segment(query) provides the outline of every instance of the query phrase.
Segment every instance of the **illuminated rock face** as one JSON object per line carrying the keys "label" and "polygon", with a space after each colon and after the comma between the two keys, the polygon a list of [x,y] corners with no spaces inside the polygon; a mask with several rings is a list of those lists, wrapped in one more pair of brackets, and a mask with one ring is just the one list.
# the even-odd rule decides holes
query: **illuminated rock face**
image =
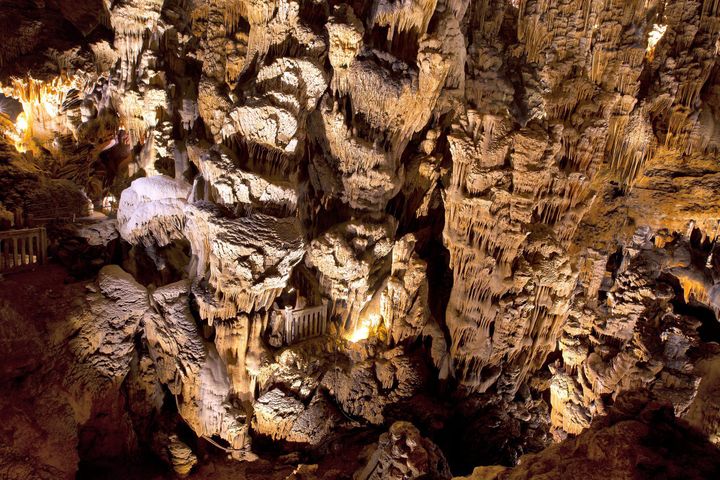
{"label": "illuminated rock face", "polygon": [[[95,428],[92,405],[116,397],[139,440],[183,476],[201,468],[204,441],[240,460],[255,460],[251,439],[324,455],[347,429],[370,425],[388,430],[364,466],[325,475],[383,478],[450,477],[440,451],[477,434],[480,414],[493,439],[489,448],[467,444],[466,467],[480,450],[494,461],[515,462],[519,454],[591,429],[622,395],[639,391],[664,404],[717,442],[720,435],[717,317],[720,310],[720,253],[716,245],[720,212],[720,7],[714,1],[434,0],[328,2],[321,0],[161,0],[0,2],[0,94],[0,225],[58,213],[58,180],[86,204],[88,199],[117,216],[118,254],[98,255],[100,273],[86,301],[92,318],[72,316],[77,337],[69,341],[73,422]],[[107,222],[101,237],[114,240],[114,223]],[[440,447],[421,437],[432,430]],[[443,421],[457,430],[442,437]]]}
{"label": "illuminated rock face", "polygon": [[184,221],[184,211],[190,191],[190,185],[164,176],[156,176],[137,179],[130,187],[124,190],[120,199],[118,217],[118,229],[123,239],[133,244],[137,243],[154,244],[164,246],[175,240],[182,238],[182,232]]}
{"label": "illuminated rock face", "polygon": [[381,435],[378,443],[377,450],[373,453],[365,467],[357,472],[354,478],[361,480],[399,479],[410,479],[427,477],[439,479],[450,479],[450,473],[446,462],[439,448],[431,442],[421,436],[419,431],[411,424],[407,422],[395,422],[390,428],[388,432]]}

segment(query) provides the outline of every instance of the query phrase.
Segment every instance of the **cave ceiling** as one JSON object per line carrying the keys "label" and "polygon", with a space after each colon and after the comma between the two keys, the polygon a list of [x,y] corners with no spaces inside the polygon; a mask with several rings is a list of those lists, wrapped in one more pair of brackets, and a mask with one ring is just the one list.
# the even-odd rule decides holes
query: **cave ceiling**
{"label": "cave ceiling", "polygon": [[[326,479],[499,478],[661,478],[717,478],[720,430],[720,3],[716,0],[137,0],[0,0],[0,316],[4,357],[0,430],[9,440],[0,447],[0,479],[145,478],[153,468],[191,478]],[[656,443],[680,440],[691,446],[670,458],[657,454]],[[18,231],[42,231],[18,248]],[[34,266],[18,270],[18,250]]]}

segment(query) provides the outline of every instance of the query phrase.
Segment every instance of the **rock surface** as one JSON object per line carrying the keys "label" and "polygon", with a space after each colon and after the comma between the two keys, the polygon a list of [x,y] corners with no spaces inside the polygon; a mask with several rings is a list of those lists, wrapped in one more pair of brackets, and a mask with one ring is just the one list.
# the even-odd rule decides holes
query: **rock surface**
{"label": "rock surface", "polygon": [[713,445],[688,426],[677,421],[670,410],[651,405],[638,412],[634,406],[626,411],[614,412],[574,439],[568,439],[537,454],[532,454],[522,457],[518,466],[511,468],[496,466],[476,468],[470,476],[455,477],[455,480],[491,480],[570,477],[594,479],[609,478],[678,478],[699,479],[712,478],[720,469]]}
{"label": "rock surface", "polygon": [[396,422],[390,426],[389,432],[381,434],[376,451],[371,455],[366,466],[354,475],[354,480],[404,479],[431,478],[440,480],[450,478],[450,472],[446,461],[438,447],[420,435],[420,433],[413,425],[406,422]]}
{"label": "rock surface", "polygon": [[[4,356],[1,371],[7,443],[0,447],[0,473],[19,478],[128,478],[140,458],[191,477],[338,478],[443,478],[485,464],[476,475],[555,475],[564,468],[579,475],[607,460],[599,446],[609,436],[631,453],[635,445],[671,474],[674,467],[646,452],[649,420],[638,411],[618,424],[608,417],[623,397],[635,392],[666,406],[716,444],[720,439],[720,323],[720,250],[718,246],[720,121],[720,7],[717,1],[625,0],[407,0],[401,1],[249,0],[0,0],[0,283]],[[16,256],[31,246],[4,230],[46,225],[52,260],[67,266],[70,277],[41,264],[18,274]],[[619,478],[655,475],[619,457],[610,466]],[[357,465],[354,458],[384,430],[378,449]]]}

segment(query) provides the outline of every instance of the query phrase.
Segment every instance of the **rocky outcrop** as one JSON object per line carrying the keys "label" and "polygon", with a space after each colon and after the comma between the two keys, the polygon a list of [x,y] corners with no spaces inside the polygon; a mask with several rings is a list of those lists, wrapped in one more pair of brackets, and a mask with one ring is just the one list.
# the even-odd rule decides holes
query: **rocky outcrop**
{"label": "rocky outcrop", "polygon": [[185,216],[184,211],[190,191],[189,185],[164,176],[154,176],[135,180],[129,189],[124,190],[120,200],[118,211],[118,228],[123,239],[132,244],[143,242],[147,245],[165,246],[174,240],[181,239]]}
{"label": "rocky outcrop", "polygon": [[281,57],[274,60],[272,64],[264,67],[257,74],[255,86],[257,93],[247,98],[245,105],[239,106],[229,113],[230,121],[224,125],[221,133],[225,137],[237,134],[247,142],[264,146],[288,155],[294,155],[303,145],[305,130],[303,126],[308,115],[313,111],[318,100],[328,86],[322,70],[312,62],[304,59],[286,58]]}
{"label": "rocky outcrop", "polygon": [[568,476],[586,478],[651,478],[658,475],[674,478],[701,479],[711,477],[720,469],[715,454],[717,448],[687,426],[676,420],[670,410],[660,408],[655,404],[639,410],[637,406],[613,413],[576,438],[566,440],[550,447],[541,453],[528,455],[521,459],[519,465],[513,468],[499,467],[479,467],[468,477],[454,477],[458,480],[492,480]]}
{"label": "rocky outcrop", "polygon": [[[381,424],[384,420],[383,410],[387,406],[409,397],[418,392],[423,382],[424,368],[414,359],[407,356],[401,347],[396,347],[372,358],[363,359],[362,356],[346,365],[330,367],[322,380],[322,384],[348,414],[365,420],[373,424]],[[361,344],[356,352],[361,355],[368,356]]]}
{"label": "rocky outcrop", "polygon": [[602,304],[578,295],[559,343],[562,354],[562,365],[555,366],[551,387],[552,421],[559,432],[576,434],[589,427],[594,416],[603,414],[609,404],[624,391],[641,389],[649,391],[654,399],[673,405],[677,416],[683,417],[696,396],[701,377],[694,373],[697,353],[701,342],[698,330],[703,323],[697,318],[683,313],[676,297],[681,296],[683,302],[706,302],[711,273],[691,260],[698,252],[685,240],[659,235],[650,238],[648,230],[639,230],[625,251],[618,253],[618,268],[610,274],[603,268],[589,271],[582,284],[588,290],[597,288],[600,295],[607,296]]}
{"label": "rocky outcrop", "polygon": [[282,217],[289,216],[296,211],[298,200],[298,195],[293,184],[287,181],[268,180],[261,175],[248,171],[243,170],[238,166],[239,161],[231,150],[218,146],[211,147],[207,150],[198,146],[189,148],[190,158],[197,166],[204,182],[208,183],[207,192],[203,191],[203,197],[193,200],[209,200],[238,212],[249,213],[253,210]]}
{"label": "rocky outcrop", "polygon": [[[516,463],[520,455],[589,431],[630,391],[664,404],[717,442],[720,419],[717,408],[720,277],[717,242],[720,123],[719,7],[716,1],[441,0],[342,2],[315,0],[124,0],[120,2],[0,1],[0,222],[5,227],[47,222],[54,256],[77,277],[94,279],[49,342],[62,360],[56,370],[32,356],[49,332],[32,320],[26,332],[15,317],[29,314],[12,304],[3,331],[24,341],[2,340],[12,356],[0,378],[9,385],[27,376],[62,384],[61,401],[44,394],[26,405],[40,411],[48,429],[12,415],[7,427],[30,432],[2,451],[19,477],[34,475],[18,461],[34,442],[76,444],[84,466],[99,462],[105,449],[111,457],[151,451],[180,475],[206,475],[211,451],[258,462],[258,471],[271,472],[250,445],[281,445],[292,455],[277,460],[273,477],[338,478],[355,469],[327,458],[358,455],[342,436],[411,417],[423,434],[433,433],[456,469],[483,463]],[[394,424],[358,478],[450,476],[438,450],[408,424]],[[37,476],[70,476],[77,457],[60,462],[41,450]],[[76,227],[55,226],[87,214],[88,204],[118,219]],[[641,427],[628,423],[626,447],[646,441]],[[35,398],[39,387],[12,386],[21,400]],[[477,475],[508,475],[493,467]]]}
{"label": "rocky outcrop", "polygon": [[327,400],[320,395],[316,395],[307,406],[294,397],[286,395],[278,389],[274,389],[259,397],[254,405],[255,415],[253,422],[253,428],[257,433],[269,436],[275,440],[284,440],[288,442],[311,445],[317,445],[328,436],[338,420]]}
{"label": "rocky outcrop", "polygon": [[374,288],[388,268],[386,257],[390,254],[393,244],[395,221],[391,218],[386,218],[384,222],[371,222],[351,221],[334,227],[310,244],[305,261],[307,266],[318,271],[320,292],[334,302],[331,312],[341,316],[340,328],[352,334],[365,319],[360,317],[378,313],[365,312],[373,297],[377,292]]}
{"label": "rocky outcrop", "polygon": [[194,247],[193,252],[197,257],[197,273],[199,277],[206,277],[210,289],[206,289],[202,297],[198,297],[202,316],[212,322],[214,318],[228,319],[240,312],[249,313],[255,310],[268,309],[287,284],[292,269],[304,256],[304,245],[296,218],[279,218],[259,213],[235,219],[223,217],[202,207],[192,206],[188,212],[189,218],[185,233]]}
{"label": "rocky outcrop", "polygon": [[187,475],[191,470],[193,466],[197,463],[197,458],[189,447],[175,436],[171,437],[168,449],[172,459],[173,468],[178,475],[183,476]]}
{"label": "rocky outcrop", "polygon": [[392,424],[388,432],[381,434],[376,450],[370,457],[366,466],[354,475],[354,480],[407,479],[425,478],[447,479],[451,477],[449,469],[440,449],[430,441],[422,437],[417,429],[411,424],[407,422],[397,422]]}
{"label": "rocky outcrop", "polygon": [[230,388],[226,368],[214,346],[203,341],[198,332],[197,326],[189,308],[189,282],[183,281],[159,288],[151,295],[159,314],[151,316],[146,324],[146,333],[150,354],[158,370],[159,380],[167,386],[176,398],[179,413],[198,436],[209,438],[215,436],[229,443],[232,450],[240,452],[249,449],[248,423],[243,412],[232,405],[229,400]]}

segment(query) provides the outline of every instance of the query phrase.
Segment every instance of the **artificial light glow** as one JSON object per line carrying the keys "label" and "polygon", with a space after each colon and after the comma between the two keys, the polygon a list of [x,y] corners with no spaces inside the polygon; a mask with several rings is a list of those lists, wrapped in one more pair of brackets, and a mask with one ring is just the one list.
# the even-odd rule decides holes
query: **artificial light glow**
{"label": "artificial light glow", "polygon": [[24,153],[27,149],[24,141],[26,133],[28,130],[29,125],[26,114],[23,112],[18,115],[15,124],[15,129],[17,134],[15,140],[15,146],[16,150],[20,153]]}
{"label": "artificial light glow", "polygon": [[646,51],[646,53],[649,59],[653,58],[655,47],[665,33],[668,25],[653,24],[653,29],[649,32],[648,37],[648,41]]}
{"label": "artificial light glow", "polygon": [[84,90],[83,78],[60,76],[48,81],[37,80],[31,77],[20,79],[13,79],[9,85],[0,85],[0,91],[3,95],[17,100],[22,106],[22,112],[17,116],[11,129],[7,132],[14,142],[16,148],[19,152],[36,151],[43,147],[53,151],[53,142],[57,135],[71,133],[67,120],[61,112],[63,103],[71,90]]}
{"label": "artificial light glow", "polygon": [[27,119],[24,112],[19,114],[15,122],[15,127],[17,132],[21,134],[28,128],[28,124]]}
{"label": "artificial light glow", "polygon": [[117,204],[117,200],[115,196],[111,194],[109,194],[103,198],[102,203],[102,207],[103,211],[107,212],[111,212],[112,211],[116,208]]}
{"label": "artificial light glow", "polygon": [[382,319],[380,315],[372,314],[367,317],[362,319],[357,327],[347,338],[348,341],[355,343],[369,338],[372,332],[377,329]]}
{"label": "artificial light glow", "polygon": [[28,121],[24,112],[19,114],[13,123],[7,123],[3,133],[13,142],[17,151],[23,154],[26,150],[23,140],[28,128]]}

